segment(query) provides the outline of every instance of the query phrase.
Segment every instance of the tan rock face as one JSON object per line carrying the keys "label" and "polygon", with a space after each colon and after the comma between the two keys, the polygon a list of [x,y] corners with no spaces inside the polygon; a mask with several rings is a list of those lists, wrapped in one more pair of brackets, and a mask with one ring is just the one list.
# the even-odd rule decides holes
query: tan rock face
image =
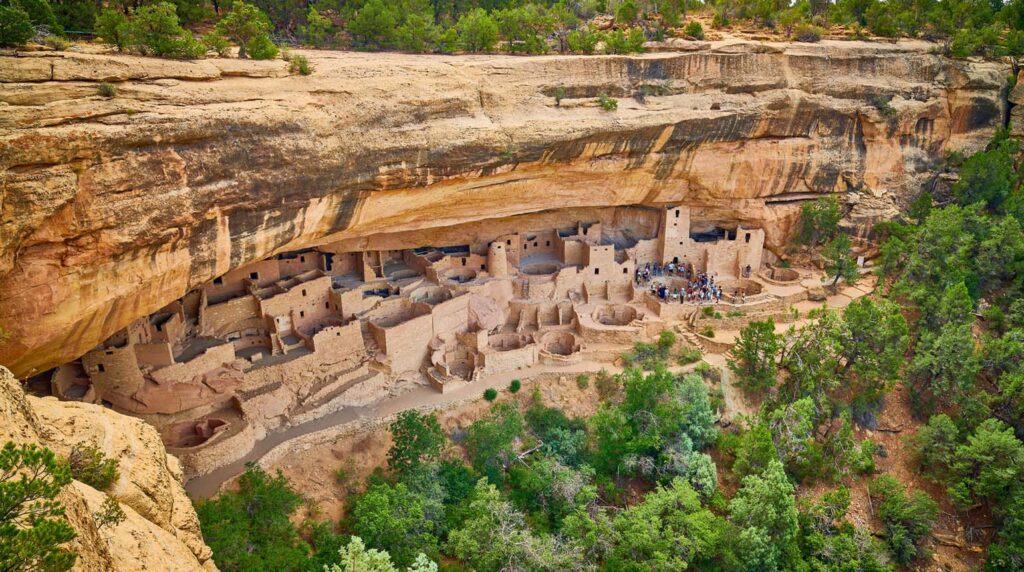
{"label": "tan rock face", "polygon": [[[59,401],[55,398],[38,398],[25,395],[19,383],[6,368],[0,367],[0,442],[37,443],[66,457],[77,443],[87,443],[100,448],[106,456],[119,460],[120,478],[105,494],[75,480],[63,490],[59,499],[65,507],[68,520],[78,534],[71,547],[79,554],[75,569],[86,571],[121,570],[215,570],[210,550],[203,541],[195,512],[181,485],[181,471],[177,460],[167,454],[155,429],[141,420],[119,414],[95,405]],[[115,526],[97,528],[92,515],[99,511],[107,495],[114,497],[126,512],[127,520]]]}
{"label": "tan rock face", "polygon": [[[801,45],[711,42],[688,51],[631,57],[438,57],[327,52],[306,53],[316,70],[310,77],[288,76],[285,62],[200,61],[182,62],[86,53],[36,53],[0,59],[0,326],[11,334],[0,348],[0,361],[23,376],[78,357],[118,329],[224,272],[280,251],[339,241],[356,249],[383,243],[428,244],[447,227],[555,209],[686,203],[707,213],[766,228],[769,248],[783,245],[802,196],[866,187],[892,200],[918,188],[928,166],[949,149],[978,149],[1004,120],[1007,65],[944,60],[920,44],[828,43]],[[617,112],[602,112],[594,98],[602,92],[620,98]],[[106,100],[95,94],[98,80],[116,81],[118,96]],[[892,98],[892,113],[883,113],[869,102],[876,94]],[[651,96],[633,98],[646,87]],[[554,94],[566,93],[558,107]]]}

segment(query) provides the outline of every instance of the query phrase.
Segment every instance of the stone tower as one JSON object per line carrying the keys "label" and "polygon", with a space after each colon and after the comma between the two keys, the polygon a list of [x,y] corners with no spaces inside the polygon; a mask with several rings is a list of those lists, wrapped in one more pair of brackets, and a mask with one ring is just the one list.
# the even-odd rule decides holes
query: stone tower
{"label": "stone tower", "polygon": [[493,277],[500,278],[504,278],[508,277],[508,259],[504,244],[499,241],[494,241],[489,244],[487,259],[487,272]]}

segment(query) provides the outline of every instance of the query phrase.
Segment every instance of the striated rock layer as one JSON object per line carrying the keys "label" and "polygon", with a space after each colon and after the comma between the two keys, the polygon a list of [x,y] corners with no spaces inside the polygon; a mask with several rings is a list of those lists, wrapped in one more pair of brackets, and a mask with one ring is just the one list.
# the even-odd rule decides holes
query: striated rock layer
{"label": "striated rock layer", "polygon": [[[229,270],[278,252],[335,241],[356,249],[410,247],[437,241],[442,228],[557,209],[685,203],[702,213],[765,228],[769,249],[783,245],[800,201],[819,193],[858,191],[854,213],[863,220],[886,215],[927,179],[926,169],[950,149],[978,149],[1006,119],[1006,64],[953,61],[930,53],[928,44],[823,43],[816,44],[686,43],[688,51],[629,57],[454,57],[308,52],[315,71],[310,77],[288,76],[285,62],[218,60],[178,62],[104,54],[39,52],[0,58],[0,325],[10,333],[0,347],[0,361],[25,376],[79,356],[120,328]],[[599,93],[619,98],[617,112],[604,112],[595,101]],[[101,79],[116,84],[117,96],[106,100],[96,94]]]}
{"label": "striated rock layer", "polygon": [[[0,367],[0,442],[36,443],[54,450],[59,456],[66,457],[75,445],[83,443],[99,447],[107,457],[119,459],[120,479],[105,493],[75,480],[61,492],[58,499],[66,509],[66,518],[78,534],[68,547],[78,553],[75,571],[136,570],[167,571],[216,570],[210,551],[202,539],[197,516],[181,484],[182,472],[177,460],[167,454],[155,429],[140,420],[125,416],[95,405],[59,401],[51,397],[41,399],[25,395],[19,383],[6,368]],[[93,515],[99,511],[108,494],[117,499],[127,517],[118,525],[97,527]]]}

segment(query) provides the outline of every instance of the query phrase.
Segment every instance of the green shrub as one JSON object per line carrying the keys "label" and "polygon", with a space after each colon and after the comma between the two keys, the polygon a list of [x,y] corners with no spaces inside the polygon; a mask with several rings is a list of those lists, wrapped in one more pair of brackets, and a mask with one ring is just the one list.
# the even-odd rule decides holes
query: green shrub
{"label": "green shrub", "polygon": [[630,52],[630,45],[629,38],[627,38],[626,33],[621,30],[614,30],[604,35],[604,53],[625,54]]}
{"label": "green shrub", "polygon": [[113,85],[107,82],[102,82],[98,85],[97,90],[99,95],[106,98],[111,98],[117,96],[117,88]]}
{"label": "green shrub", "polygon": [[601,401],[607,401],[617,396],[621,390],[621,383],[618,377],[609,373],[606,369],[602,368],[595,376],[595,386]]}
{"label": "green shrub", "polygon": [[289,69],[292,74],[297,73],[301,75],[309,75],[312,73],[312,69],[307,58],[301,55],[292,55],[289,60]]}
{"label": "green shrub", "polygon": [[498,39],[498,26],[494,19],[482,8],[477,8],[461,16],[454,28],[457,34],[459,48],[469,52],[488,52],[492,50]]}
{"label": "green shrub", "polygon": [[278,50],[269,37],[272,26],[267,16],[255,5],[236,0],[232,5],[231,10],[217,23],[216,30],[218,34],[235,43],[239,46],[238,58],[250,57],[254,59],[273,59],[277,54]]}
{"label": "green shrub", "polygon": [[566,94],[566,90],[565,90],[564,86],[559,86],[555,88],[554,93],[555,105],[560,106],[561,101],[565,98]]}
{"label": "green shrub", "polygon": [[[330,19],[322,15],[315,6],[310,6],[306,16],[306,25],[299,27],[299,31],[306,39],[311,44],[318,47],[324,45],[331,32],[332,24]],[[411,18],[419,15],[410,15]]]}
{"label": "green shrub", "polygon": [[922,546],[922,541],[929,535],[938,514],[938,504],[921,490],[916,490],[908,497],[902,484],[892,475],[882,475],[870,483],[869,490],[872,499],[878,503],[878,515],[884,525],[883,535],[897,562],[905,566],[918,558],[926,556],[928,551]]}
{"label": "green shrub", "polygon": [[497,398],[498,394],[497,390],[493,388],[489,388],[484,391],[483,396],[485,400],[489,401],[493,401]]}
{"label": "green shrub", "polygon": [[445,434],[434,414],[422,414],[415,410],[408,410],[398,414],[395,420],[390,426],[393,443],[388,453],[388,467],[396,473],[408,473],[420,467],[438,461],[446,443]]}
{"label": "green shrub", "polygon": [[86,444],[78,444],[71,451],[68,458],[71,474],[73,478],[101,491],[106,490],[119,478],[118,460],[108,458],[96,447]]}
{"label": "green shrub", "polygon": [[730,318],[737,317],[742,317],[746,315],[743,311],[733,309],[735,310],[730,310],[726,312],[726,317]]}
{"label": "green shrub", "polygon": [[699,21],[691,20],[686,25],[683,30],[684,34],[689,37],[699,40],[703,40],[705,38],[703,28]]}
{"label": "green shrub", "polygon": [[64,508],[56,498],[71,479],[68,467],[58,459],[52,451],[32,444],[18,446],[8,441],[0,451],[0,497],[3,508],[0,512],[0,570],[23,571],[35,570],[62,571],[71,569],[78,555],[60,546],[77,537],[75,531],[64,518]]}
{"label": "green shrub", "polygon": [[580,29],[571,31],[567,36],[566,42],[569,50],[574,53],[587,54],[593,54],[598,44],[604,36],[598,32],[593,32],[587,28]]}
{"label": "green shrub", "polygon": [[43,40],[43,44],[55,51],[66,51],[71,45],[69,41],[61,36],[51,35],[47,35]]}
{"label": "green shrub", "polygon": [[267,35],[257,37],[251,41],[248,47],[248,55],[251,59],[258,60],[269,60],[273,59],[278,55],[279,49]]}
{"label": "green shrub", "polygon": [[869,98],[869,104],[880,112],[884,117],[894,117],[897,112],[891,105],[891,98],[889,97],[878,95],[874,95]]}
{"label": "green shrub", "polygon": [[513,379],[510,384],[508,388],[510,392],[514,394],[518,392],[521,388],[521,381],[518,379]]}
{"label": "green shrub", "polygon": [[803,24],[796,26],[793,38],[799,42],[814,43],[820,41],[824,32],[822,28],[809,24]]}
{"label": "green shrub", "polygon": [[715,312],[714,307],[710,306],[705,306],[702,310],[702,315],[709,318],[714,316]]}
{"label": "green shrub", "polygon": [[397,29],[395,41],[398,48],[415,53],[425,53],[433,51],[437,44],[440,30],[429,17],[418,14],[410,14],[404,23]]}
{"label": "green shrub", "polygon": [[194,59],[202,56],[206,51],[204,46],[193,37],[191,33],[181,27],[177,18],[175,6],[167,1],[155,4],[142,6],[135,11],[127,24],[127,41],[131,48],[143,54],[174,59]]}
{"label": "green shrub", "polygon": [[714,338],[715,332],[713,328],[709,325],[706,325],[700,332],[701,335],[710,338]]}
{"label": "green shrub", "polygon": [[303,562],[308,554],[308,547],[299,535],[297,527],[290,520],[303,501],[302,496],[292,489],[280,470],[274,475],[270,475],[251,462],[238,480],[238,490],[225,491],[214,498],[197,501],[195,506],[204,541],[212,550],[214,562],[223,570],[279,570],[284,568],[283,563]]}
{"label": "green shrub", "polygon": [[96,523],[97,529],[107,526],[116,526],[122,522],[127,518],[126,514],[116,499],[111,496],[107,496],[99,512],[95,513],[93,516]]}
{"label": "green shrub", "polygon": [[601,93],[598,97],[598,101],[601,108],[605,111],[613,111],[617,110],[618,103],[617,99],[611,98],[606,93]]}
{"label": "green shrub", "polygon": [[588,374],[582,373],[576,376],[576,382],[579,389],[584,390],[589,389],[589,383],[590,379]]}
{"label": "green shrub", "polygon": [[94,25],[94,32],[104,43],[115,46],[119,51],[127,48],[129,44],[129,33],[130,33],[127,16],[119,10],[109,9],[104,9],[97,15]]}
{"label": "green shrub", "polygon": [[678,363],[681,365],[687,365],[699,361],[702,357],[702,353],[699,348],[687,346],[681,349],[677,358]]}
{"label": "green shrub", "polygon": [[21,46],[35,35],[35,30],[27,13],[19,8],[4,5],[0,5],[0,46]]}
{"label": "green shrub", "polygon": [[221,57],[227,57],[230,53],[231,44],[229,40],[216,30],[215,30],[203,36],[202,42],[208,51],[212,51]]}
{"label": "green shrub", "polygon": [[625,0],[616,7],[615,14],[615,20],[617,24],[630,24],[636,21],[639,14],[639,10],[632,0]]}

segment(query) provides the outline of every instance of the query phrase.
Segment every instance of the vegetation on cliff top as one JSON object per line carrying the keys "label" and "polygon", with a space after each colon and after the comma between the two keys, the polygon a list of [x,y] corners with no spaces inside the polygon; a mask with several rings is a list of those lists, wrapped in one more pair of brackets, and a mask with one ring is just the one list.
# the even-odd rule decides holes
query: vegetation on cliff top
{"label": "vegetation on cliff top", "polygon": [[[714,28],[727,28],[738,22],[800,41],[818,41],[834,26],[841,26],[846,37],[917,37],[940,42],[945,53],[959,57],[974,55],[1020,55],[1024,49],[1024,0],[985,2],[922,0],[860,0],[767,2],[763,0],[623,0],[472,0],[461,2],[442,0],[253,0],[176,0],[172,2],[145,0],[1,0],[0,5],[0,45],[19,45],[35,37],[62,36],[66,31],[94,33],[115,46],[166,57],[195,58],[209,51],[224,54],[226,39],[239,47],[239,57],[272,58],[282,43],[371,50],[394,49],[419,53],[488,52],[499,48],[510,53],[596,53],[601,47],[606,54],[642,51],[643,42],[677,36],[703,40],[705,27],[693,16],[710,17]],[[179,25],[200,29],[217,26],[200,41]],[[166,45],[151,45],[155,33]]]}

